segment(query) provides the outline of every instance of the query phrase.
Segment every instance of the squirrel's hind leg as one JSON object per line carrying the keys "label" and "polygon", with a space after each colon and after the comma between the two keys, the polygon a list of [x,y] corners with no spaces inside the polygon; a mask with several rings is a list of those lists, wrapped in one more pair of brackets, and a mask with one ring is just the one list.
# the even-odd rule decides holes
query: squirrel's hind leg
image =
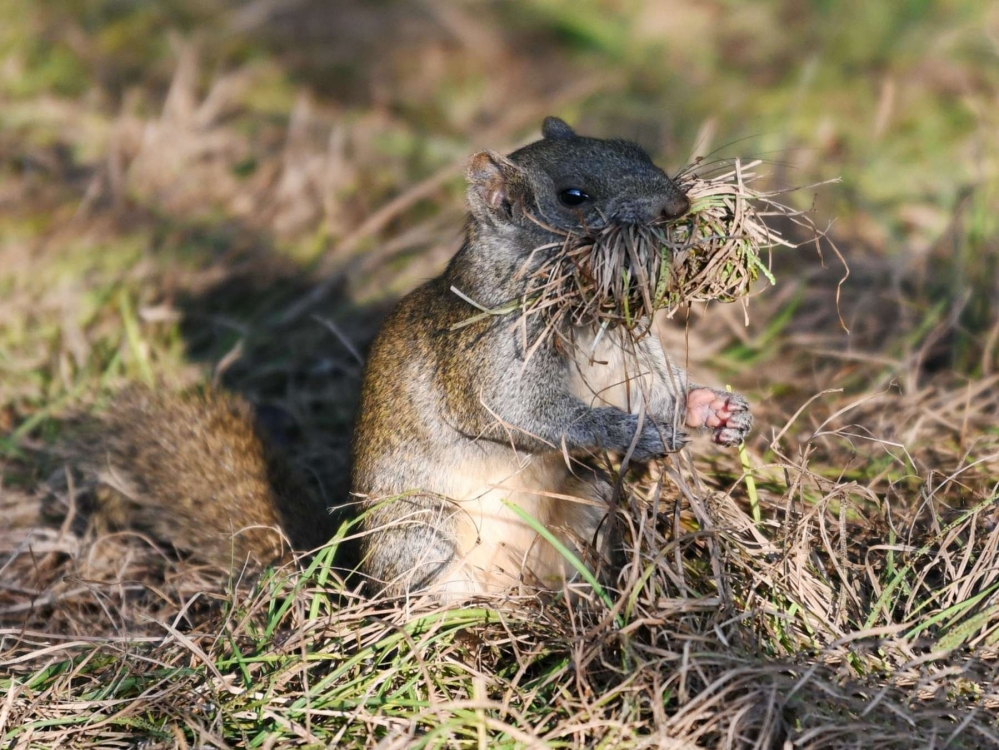
{"label": "squirrel's hind leg", "polygon": [[410,593],[423,592],[431,593],[448,579],[460,556],[457,515],[462,512],[451,500],[428,493],[413,493],[390,498],[367,500],[366,534],[362,541],[362,555],[361,566],[373,587],[389,596],[404,596]]}

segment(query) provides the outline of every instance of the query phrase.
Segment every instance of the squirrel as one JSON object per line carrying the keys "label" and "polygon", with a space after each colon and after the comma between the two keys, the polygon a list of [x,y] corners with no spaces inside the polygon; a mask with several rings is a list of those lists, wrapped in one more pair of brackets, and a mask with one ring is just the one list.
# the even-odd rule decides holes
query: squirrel
{"label": "squirrel", "polygon": [[[584,560],[591,560],[615,489],[607,473],[586,458],[608,451],[645,463],[684,447],[692,431],[710,430],[719,445],[739,445],[753,425],[748,403],[740,394],[691,384],[686,373],[665,354],[654,330],[636,340],[623,329],[569,322],[559,336],[543,336],[544,317],[480,312],[500,309],[523,295],[529,270],[560,249],[563,234],[613,224],[639,224],[680,217],[691,207],[682,189],[635,142],[579,136],[563,119],[545,118],[540,139],[504,156],[487,150],[472,156],[467,172],[468,217],[464,243],[442,272],[403,298],[380,326],[367,358],[351,451],[351,491],[362,507],[360,573],[391,596],[422,592],[449,598],[496,592],[518,585],[554,590],[575,573],[561,553],[521,517],[526,513]],[[235,397],[210,393],[186,400],[134,390],[119,400],[107,417],[108,437],[93,441],[92,460],[105,487],[104,512],[120,524],[137,523],[220,566],[249,555],[261,564],[283,559],[277,527],[299,546],[315,543],[323,509],[254,425],[249,411]]]}

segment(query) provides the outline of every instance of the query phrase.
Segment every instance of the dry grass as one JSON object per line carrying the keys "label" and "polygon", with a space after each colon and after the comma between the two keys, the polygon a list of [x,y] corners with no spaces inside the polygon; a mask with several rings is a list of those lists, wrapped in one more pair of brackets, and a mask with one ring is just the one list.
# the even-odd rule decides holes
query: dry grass
{"label": "dry grass", "polygon": [[[21,36],[40,45],[67,38],[57,55],[82,54],[74,77],[17,50],[0,68],[0,519],[0,747],[484,747],[979,748],[997,745],[999,634],[999,369],[994,202],[997,167],[995,91],[979,31],[995,19],[966,26],[935,17],[892,25],[858,7],[843,28],[871,54],[846,47],[834,25],[783,3],[733,7],[677,6],[661,24],[659,3],[640,4],[640,34],[620,30],[589,3],[575,4],[570,17],[541,1],[516,6],[552,34],[532,37],[511,17],[509,37],[457,5],[430,3],[407,27],[371,26],[386,46],[354,85],[323,93],[296,52],[203,25],[202,59],[188,43],[138,63],[120,42],[168,21],[112,14],[107,37],[58,26],[67,11],[41,11]],[[773,253],[778,286],[755,298],[748,328],[738,305],[685,305],[658,332],[698,376],[748,392],[759,427],[746,448],[763,522],[755,523],[740,458],[699,446],[628,484],[619,509],[630,553],[616,583],[571,584],[576,596],[479,602],[463,607],[358,598],[332,560],[354,533],[350,522],[307,567],[234,583],[138,534],[105,532],[88,523],[91,488],[55,450],[69,412],[99,410],[110,392],[153,375],[176,387],[214,379],[250,398],[331,504],[341,497],[345,449],[364,347],[386,302],[439,268],[453,250],[462,211],[459,174],[473,146],[512,146],[547,113],[578,108],[581,132],[648,135],[666,145],[708,140],[711,130],[739,131],[716,107],[740,101],[738,116],[782,134],[736,152],[777,149],[802,168],[792,179],[775,163],[761,193],[843,174],[844,187],[824,189],[817,216],[840,218],[831,232],[853,271],[840,293],[847,338],[836,313],[841,273],[799,250]],[[698,27],[694,47],[670,36],[669,65],[700,82],[694,90],[625,52],[644,34]],[[238,18],[264,17],[306,39],[313,5],[262,4]],[[786,60],[815,59],[813,32],[852,59],[851,65],[808,68],[785,82]],[[93,60],[102,82],[87,96],[43,83],[84,76]],[[636,96],[616,84],[594,100],[610,65],[640,85]],[[852,66],[884,73],[873,88],[831,73]],[[354,37],[364,39],[368,4],[344,3]],[[144,75],[127,94],[117,80],[137,67]],[[11,24],[37,4],[7,8]],[[414,42],[408,28],[436,30]],[[782,222],[784,239],[806,239]]]}
{"label": "dry grass", "polygon": [[[115,583],[91,567],[84,585],[68,591],[49,585],[50,600],[39,602],[19,585],[6,591],[5,619],[19,611],[9,601],[31,601],[32,609],[60,613],[79,629],[52,619],[1,631],[8,670],[6,722],[15,743],[27,735],[39,746],[78,741],[103,746],[139,734],[168,744],[183,736],[197,744],[370,745],[382,742],[421,747],[505,746],[760,747],[844,748],[849,747],[984,747],[999,740],[994,723],[997,644],[995,551],[999,541],[994,495],[946,518],[936,512],[999,471],[999,452],[943,476],[917,478],[939,504],[906,509],[861,485],[825,478],[811,469],[809,458],[830,435],[852,434],[845,425],[816,431],[795,460],[781,454],[771,465],[756,467],[766,523],[756,526],[739,501],[742,486],[727,458],[708,475],[695,473],[687,455],[641,483],[622,508],[631,552],[615,586],[570,585],[577,598],[484,600],[462,607],[357,597],[329,566],[335,542],[302,573],[276,572],[204,609],[196,591],[222,590],[184,563],[158,561],[162,583],[150,588],[158,557],[131,544],[97,551],[116,540],[54,533],[48,555],[73,547],[89,551],[80,560],[122,560],[126,548],[133,556]],[[20,554],[9,560],[4,580],[36,584],[45,562]],[[136,623],[118,637],[78,631],[120,618]],[[854,420],[869,423],[879,403],[856,404]],[[911,399],[899,418],[930,407]]]}

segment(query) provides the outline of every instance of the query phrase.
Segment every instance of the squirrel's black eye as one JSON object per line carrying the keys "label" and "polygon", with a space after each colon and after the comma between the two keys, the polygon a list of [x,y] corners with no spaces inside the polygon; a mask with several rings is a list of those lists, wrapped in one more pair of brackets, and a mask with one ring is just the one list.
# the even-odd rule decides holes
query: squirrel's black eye
{"label": "squirrel's black eye", "polygon": [[569,207],[577,207],[588,201],[590,197],[583,190],[576,188],[569,188],[562,190],[559,194],[559,198],[562,203]]}

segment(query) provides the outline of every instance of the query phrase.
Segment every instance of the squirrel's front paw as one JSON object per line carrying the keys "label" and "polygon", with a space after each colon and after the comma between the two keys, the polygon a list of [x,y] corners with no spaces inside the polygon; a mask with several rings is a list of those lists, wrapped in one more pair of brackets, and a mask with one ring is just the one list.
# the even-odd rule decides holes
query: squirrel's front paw
{"label": "squirrel's front paw", "polygon": [[647,462],[656,458],[660,458],[669,453],[674,453],[682,449],[688,442],[688,435],[669,424],[656,423],[646,417],[642,425],[642,433],[635,446],[631,459],[638,462]]}
{"label": "squirrel's front paw", "polygon": [[686,426],[697,429],[704,427],[712,429],[714,442],[727,446],[735,446],[743,442],[752,426],[753,420],[747,400],[740,394],[708,388],[696,388],[687,394]]}
{"label": "squirrel's front paw", "polygon": [[640,463],[649,461],[679,450],[687,443],[687,434],[669,423],[659,423],[647,416],[639,422],[638,415],[624,412],[614,407],[603,407],[594,411],[600,421],[601,434],[598,438],[598,445],[625,454],[634,445],[631,455],[632,460]]}

